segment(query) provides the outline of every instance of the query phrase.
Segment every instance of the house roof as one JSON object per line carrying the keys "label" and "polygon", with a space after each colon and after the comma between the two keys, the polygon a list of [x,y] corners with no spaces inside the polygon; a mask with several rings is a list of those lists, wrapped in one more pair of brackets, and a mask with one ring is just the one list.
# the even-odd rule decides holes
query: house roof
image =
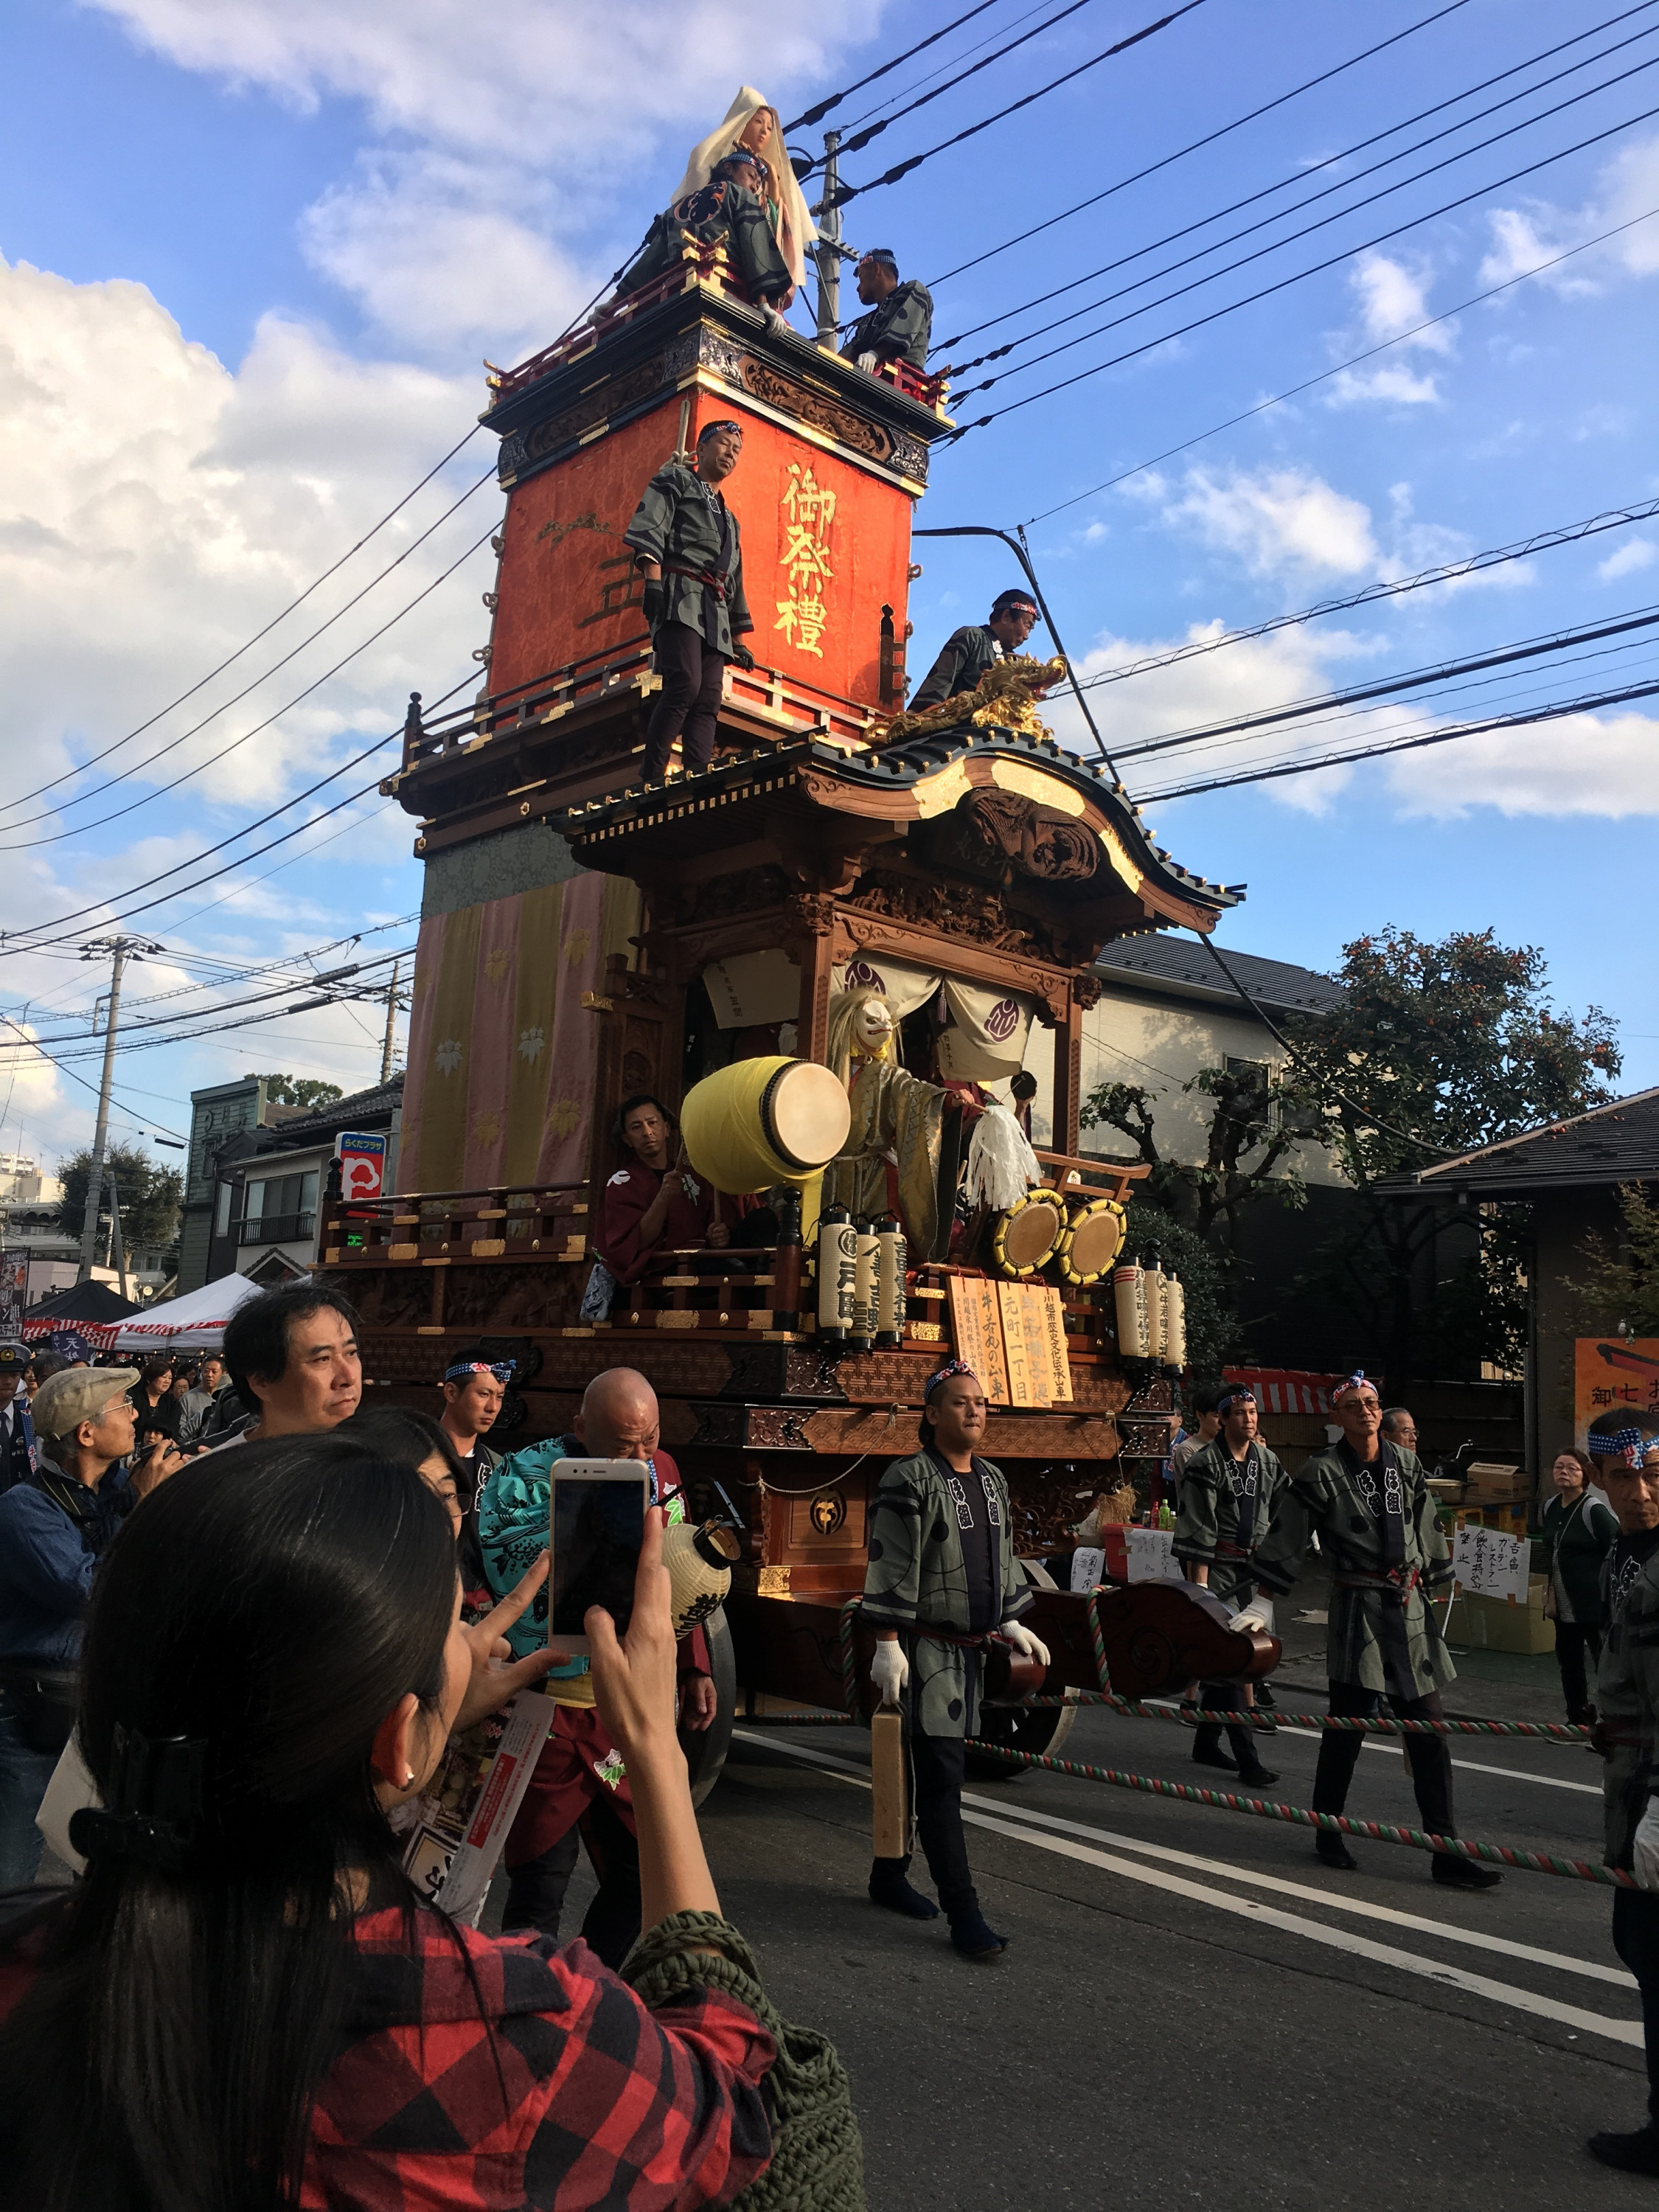
{"label": "house roof", "polygon": [[1601,1188],[1659,1178],[1659,1088],[1620,1098],[1581,1115],[1387,1181],[1399,1191],[1463,1192],[1495,1198],[1527,1196],[1559,1190]]}
{"label": "house roof", "polygon": [[262,1133],[280,1136],[280,1148],[285,1150],[332,1139],[339,1132],[379,1120],[388,1121],[401,1102],[404,1079],[401,1071],[388,1082],[338,1099],[314,1112],[286,1121]]}
{"label": "house roof", "polygon": [[[1202,944],[1162,934],[1138,936],[1111,944],[1096,962],[1096,970],[1105,981],[1153,988],[1237,1007],[1238,996]],[[1273,1010],[1313,1013],[1327,1011],[1341,1001],[1343,988],[1328,976],[1297,965],[1224,949],[1227,963],[1253,999]]]}

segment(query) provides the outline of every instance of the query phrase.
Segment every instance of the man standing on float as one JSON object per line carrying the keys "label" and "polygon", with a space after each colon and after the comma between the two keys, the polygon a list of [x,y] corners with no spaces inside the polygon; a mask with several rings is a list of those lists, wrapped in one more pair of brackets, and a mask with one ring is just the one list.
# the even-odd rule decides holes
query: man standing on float
{"label": "man standing on float", "polygon": [[[1455,1676],[1443,1634],[1427,1599],[1451,1584],[1451,1561],[1423,1468],[1415,1454],[1380,1437],[1382,1407],[1374,1383],[1357,1371],[1334,1394],[1333,1412],[1344,1433],[1338,1443],[1314,1454],[1278,1495],[1272,1522],[1253,1561],[1253,1581],[1269,1595],[1289,1595],[1315,1530],[1334,1573],[1328,1630],[1329,1711],[1333,1716],[1373,1717],[1383,1698],[1401,1718],[1439,1722],[1443,1717],[1438,1692]],[[1404,1754],[1425,1828],[1435,1835],[1454,1837],[1450,1753],[1443,1737],[1426,1733],[1403,1737]],[[1359,1731],[1326,1731],[1322,1741],[1312,1799],[1314,1811],[1340,1815],[1364,1738]],[[1430,1861],[1435,1881],[1474,1890],[1495,1887],[1501,1875],[1461,1856],[1436,1851]],[[1358,1866],[1340,1832],[1320,1830],[1315,1838],[1317,1855],[1328,1866],[1350,1871]],[[1233,1620],[1236,1629],[1265,1626],[1264,1610],[1248,1605]]]}
{"label": "man standing on float", "polygon": [[650,480],[624,537],[644,580],[643,611],[653,634],[655,667],[663,682],[647,729],[643,775],[647,783],[665,780],[674,738],[681,738],[683,767],[688,774],[708,768],[712,758],[725,665],[733,659],[745,670],[754,667],[754,656],[741,639],[754,628],[744,592],[739,527],[718,487],[733,471],[741,454],[744,434],[738,422],[727,419],[708,422],[699,433],[694,466],[672,459]]}
{"label": "man standing on float", "polygon": [[951,634],[907,708],[914,714],[975,689],[981,676],[1001,659],[1021,652],[1038,619],[1038,610],[1030,592],[1012,588],[997,596],[986,624],[963,626]]}
{"label": "man standing on float", "polygon": [[[870,1674],[884,1702],[903,1709],[912,1778],[915,1826],[957,1952],[968,1958],[992,1959],[1008,1943],[984,1920],[969,1866],[961,1812],[966,1738],[976,1730],[985,1642],[994,1632],[1047,1667],[1048,1651],[1019,1621],[1034,1600],[1012,1549],[1008,1487],[1000,1470],[975,1455],[988,1413],[982,1388],[970,1369],[953,1359],[927,1382],[921,1421],[921,1450],[884,1471],[871,1508],[867,1577],[860,1610],[878,1638]],[[908,1882],[909,1855],[873,1860],[869,1887],[872,1901],[917,1919],[936,1918],[939,1910]]]}

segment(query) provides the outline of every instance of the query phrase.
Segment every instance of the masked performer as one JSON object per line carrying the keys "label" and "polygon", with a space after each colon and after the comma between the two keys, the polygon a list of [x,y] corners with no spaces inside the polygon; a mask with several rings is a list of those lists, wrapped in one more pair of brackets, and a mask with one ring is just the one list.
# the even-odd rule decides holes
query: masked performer
{"label": "masked performer", "polygon": [[687,240],[707,246],[725,244],[730,267],[754,302],[781,310],[793,299],[793,285],[768,218],[762,162],[750,149],[738,146],[717,163],[708,181],[656,218],[640,256],[618,281],[617,299],[626,298],[678,264]]}
{"label": "masked performer", "polygon": [[841,355],[869,372],[884,362],[901,359],[921,371],[926,368],[934,306],[927,288],[918,280],[900,281],[896,258],[890,249],[878,248],[864,254],[856,266],[858,299],[872,310],[860,319]]}
{"label": "masked performer", "polygon": [[[837,994],[830,1009],[828,1060],[850,1091],[852,1123],[843,1152],[825,1170],[821,1203],[843,1206],[854,1218],[884,1214],[896,1200],[912,1251],[921,1259],[933,1254],[940,1218],[939,1177],[946,1090],[912,1075],[899,1064],[896,1020],[887,1000],[878,991],[864,988]],[[890,1190],[890,1160],[895,1188]]]}
{"label": "masked performer", "polygon": [[[1224,1388],[1217,1401],[1223,1430],[1187,1458],[1181,1480],[1179,1515],[1173,1542],[1174,1556],[1185,1564],[1188,1577],[1234,1612],[1256,1596],[1253,1563],[1256,1549],[1270,1524],[1274,1500],[1288,1479],[1277,1456],[1257,1435],[1257,1402],[1251,1389],[1243,1384]],[[1278,1778],[1258,1758],[1249,1726],[1234,1723],[1226,1728],[1241,1781],[1263,1787]],[[1251,1686],[1206,1680],[1200,1687],[1200,1703],[1208,1709],[1229,1710],[1254,1702]],[[1220,1748],[1222,1723],[1206,1723],[1197,1728],[1193,1754],[1195,1762],[1234,1770]]]}
{"label": "masked performer", "polygon": [[[1019,1621],[1034,1601],[1013,1552],[1007,1485],[999,1470],[975,1453],[986,1429],[987,1403],[978,1380],[964,1364],[953,1359],[927,1383],[921,1425],[921,1451],[886,1468],[871,1509],[868,1567],[861,1610],[878,1634],[871,1675],[884,1702],[902,1706],[910,1762],[915,1829],[958,1953],[974,1960],[994,1957],[1007,1944],[984,1920],[969,1867],[961,1813],[965,1740],[977,1727],[984,1641],[992,1632],[1048,1666],[1049,1652]],[[908,1855],[872,1862],[869,1888],[872,1901],[917,1919],[937,1917],[937,1908],[908,1882]]]}
{"label": "masked performer", "polygon": [[1038,610],[1030,591],[1011,590],[999,594],[984,626],[964,626],[952,633],[907,709],[913,714],[975,689],[983,673],[999,661],[1021,651],[1038,620]]}
{"label": "masked performer", "polygon": [[[1254,1581],[1269,1596],[1290,1594],[1315,1530],[1333,1571],[1328,1655],[1331,1715],[1372,1717],[1383,1697],[1401,1718],[1441,1720],[1440,1688],[1455,1677],[1440,1626],[1425,1599],[1452,1582],[1451,1560],[1421,1465],[1414,1453],[1380,1437],[1382,1407],[1374,1384],[1357,1372],[1335,1393],[1332,1408],[1344,1434],[1338,1443],[1312,1455],[1278,1495],[1270,1527],[1253,1561]],[[1431,1833],[1454,1837],[1450,1756],[1443,1738],[1414,1734],[1401,1739],[1423,1823]],[[1326,1731],[1322,1741],[1312,1796],[1315,1811],[1340,1815],[1363,1742],[1360,1731]],[[1502,1879],[1495,1871],[1455,1855],[1436,1852],[1431,1861],[1435,1881],[1469,1888],[1488,1888]],[[1349,1870],[1358,1865],[1339,1832],[1317,1832],[1317,1854],[1328,1866]],[[1267,1610],[1250,1605],[1236,1618],[1236,1628],[1265,1626]]]}
{"label": "masked performer", "polygon": [[655,666],[664,683],[648,726],[643,774],[647,783],[665,779],[674,739],[680,737],[684,768],[690,773],[707,768],[712,757],[725,664],[728,659],[751,669],[755,659],[743,639],[754,628],[744,591],[739,527],[718,486],[732,472],[741,454],[744,432],[734,420],[707,423],[699,433],[695,466],[672,459],[650,480],[624,537],[644,577],[643,611],[653,632]]}

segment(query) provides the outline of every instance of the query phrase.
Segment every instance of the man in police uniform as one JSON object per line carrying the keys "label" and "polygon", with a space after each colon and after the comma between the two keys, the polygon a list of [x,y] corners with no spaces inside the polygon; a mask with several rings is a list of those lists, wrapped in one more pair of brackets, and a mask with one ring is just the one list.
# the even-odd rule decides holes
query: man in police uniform
{"label": "man in police uniform", "polygon": [[[1189,1455],[1183,1468],[1173,1552],[1193,1580],[1232,1611],[1249,1604],[1256,1595],[1252,1560],[1270,1524],[1274,1500],[1288,1479],[1281,1462],[1257,1433],[1259,1408],[1253,1391],[1243,1383],[1224,1387],[1216,1400],[1222,1432]],[[1234,1723],[1226,1728],[1240,1780],[1262,1788],[1278,1778],[1259,1759],[1249,1726]],[[1200,1702],[1205,1708],[1227,1710],[1253,1702],[1249,1686],[1212,1680],[1200,1686]],[[1220,1747],[1222,1723],[1206,1723],[1197,1729],[1193,1754],[1195,1762],[1234,1771]]]}
{"label": "man in police uniform", "polygon": [[[1013,1549],[1007,1486],[999,1469],[976,1455],[988,1413],[983,1389],[970,1369],[953,1359],[932,1377],[925,1388],[919,1453],[887,1467],[871,1506],[866,1578],[860,1611],[878,1637],[870,1674],[884,1703],[902,1705],[911,1767],[915,1828],[959,1954],[988,1960],[1006,1949],[1007,1941],[984,1920],[968,1862],[961,1812],[965,1740],[977,1727],[984,1644],[993,1633],[1048,1666],[1048,1651],[1018,1619],[1035,1601]],[[868,1888],[872,1901],[919,1920],[939,1917],[935,1906],[908,1882],[908,1856],[874,1859]]]}
{"label": "man in police uniform", "polygon": [[926,369],[934,305],[927,288],[918,280],[900,281],[896,258],[890,249],[879,248],[866,252],[856,267],[858,299],[872,311],[859,320],[841,354],[870,373],[888,361],[902,360],[919,370]]}
{"label": "man in police uniform", "polygon": [[1039,618],[1034,597],[1029,590],[1012,589],[1000,594],[984,626],[965,626],[953,632],[907,708],[914,713],[975,689],[981,675],[1000,660],[1021,651]]}
{"label": "man in police uniform", "polygon": [[[1450,1585],[1453,1566],[1423,1468],[1413,1453],[1380,1437],[1382,1406],[1374,1383],[1357,1371],[1334,1394],[1332,1410],[1344,1433],[1340,1442],[1314,1454],[1278,1494],[1271,1523],[1252,1563],[1254,1581],[1268,1595],[1289,1595],[1314,1532],[1333,1571],[1328,1645],[1330,1714],[1372,1717],[1383,1698],[1400,1717],[1437,1721],[1443,1717],[1438,1692],[1455,1676],[1442,1631],[1426,1599]],[[1424,1827],[1432,1834],[1454,1837],[1450,1753],[1441,1736],[1415,1734],[1401,1740]],[[1323,1733],[1311,1802],[1316,1812],[1340,1815],[1364,1738],[1359,1731]],[[1483,1890],[1502,1880],[1495,1871],[1455,1854],[1432,1853],[1431,1875],[1439,1883]],[[1358,1865],[1340,1832],[1320,1830],[1315,1838],[1318,1856],[1328,1866],[1350,1871]],[[1264,1611],[1247,1605],[1234,1626],[1265,1626]]]}
{"label": "man in police uniform", "polygon": [[654,665],[662,679],[662,690],[647,727],[644,775],[647,783],[665,779],[674,738],[681,738],[683,766],[688,773],[708,768],[712,756],[726,661],[751,669],[755,659],[743,639],[754,627],[744,592],[739,530],[719,487],[735,468],[743,447],[743,430],[737,422],[724,418],[704,425],[699,433],[694,466],[672,459],[651,478],[623,539],[635,552],[635,568],[644,576],[643,610],[653,637]]}
{"label": "man in police uniform", "polygon": [[1630,2134],[1601,2133],[1588,2146],[1604,2164],[1659,2178],[1659,1814],[1653,1808],[1656,1732],[1659,1730],[1659,1415],[1621,1408],[1597,1417],[1585,1441],[1621,1531],[1601,1565],[1605,1629],[1596,1680],[1593,1745],[1603,1756],[1605,1865],[1633,1873],[1641,1887],[1613,1891],[1613,1937],[1614,1951],[1637,1979],[1642,1999],[1650,2090],[1647,2125]]}

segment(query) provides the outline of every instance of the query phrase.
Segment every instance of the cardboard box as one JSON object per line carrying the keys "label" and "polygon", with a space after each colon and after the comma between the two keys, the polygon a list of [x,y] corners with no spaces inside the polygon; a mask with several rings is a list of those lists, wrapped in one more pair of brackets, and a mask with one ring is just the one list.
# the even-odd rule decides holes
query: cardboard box
{"label": "cardboard box", "polygon": [[1454,1647],[1498,1650],[1530,1656],[1554,1651],[1554,1624],[1545,1618],[1542,1607],[1547,1578],[1541,1574],[1530,1577],[1527,1606],[1460,1593],[1452,1607],[1448,1641]]}
{"label": "cardboard box", "polygon": [[1533,1480],[1525,1468],[1498,1463],[1474,1462],[1468,1468],[1465,1504],[1471,1505],[1525,1504],[1530,1498]]}

